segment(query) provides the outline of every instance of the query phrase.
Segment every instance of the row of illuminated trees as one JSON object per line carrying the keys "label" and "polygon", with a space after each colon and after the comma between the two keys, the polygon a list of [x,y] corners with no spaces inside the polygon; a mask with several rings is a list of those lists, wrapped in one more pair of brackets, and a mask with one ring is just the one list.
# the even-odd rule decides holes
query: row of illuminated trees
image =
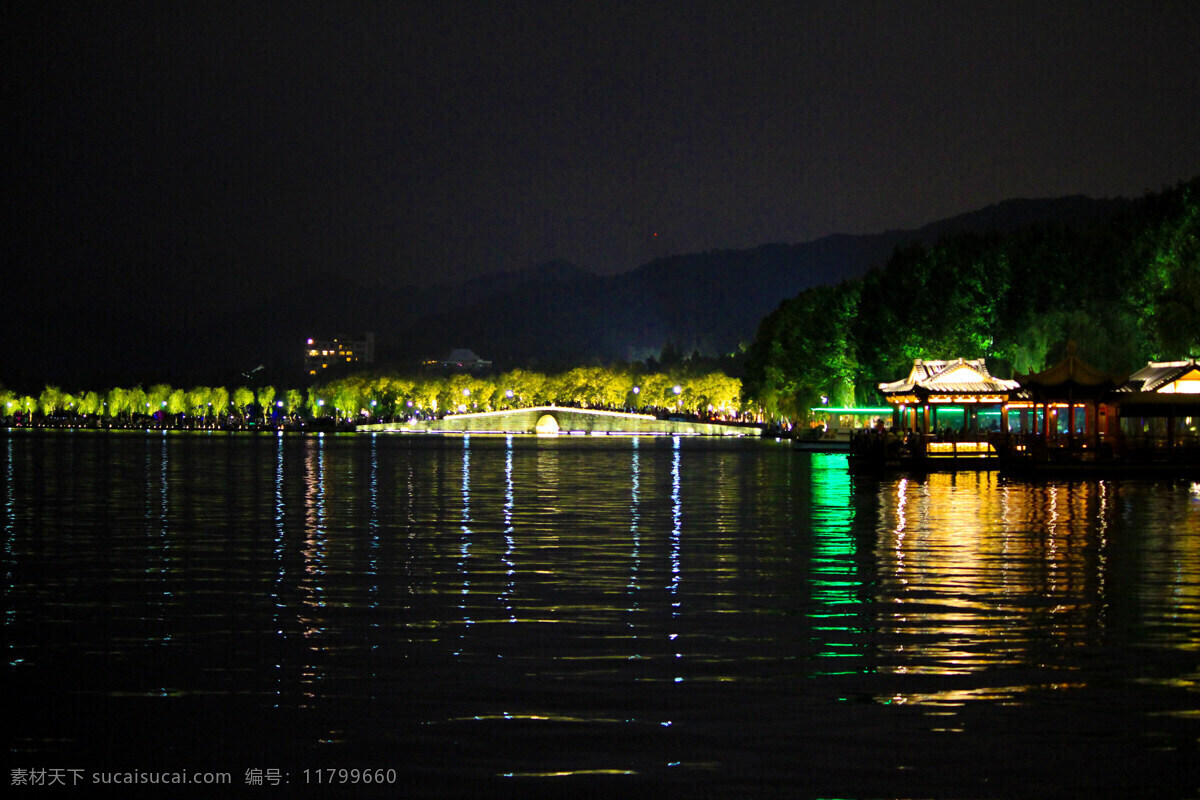
{"label": "row of illuminated trees", "polygon": [[682,368],[674,372],[648,373],[627,365],[603,367],[581,367],[553,375],[521,370],[485,377],[468,374],[405,376],[394,374],[355,374],[303,390],[260,386],[176,388],[166,384],[73,393],[48,385],[37,395],[22,395],[0,388],[0,416],[26,424],[106,425],[210,428],[267,424],[280,425],[321,418],[343,421],[387,420],[436,417],[451,413],[501,410],[542,405],[558,405],[675,413],[718,419],[743,419],[759,413],[741,404],[741,381],[718,372],[698,372]]}
{"label": "row of illuminated trees", "polygon": [[25,422],[106,423],[121,425],[145,424],[149,421],[159,424],[186,424],[191,427],[216,427],[251,423],[273,418],[296,418],[303,413],[306,399],[303,392],[295,389],[279,391],[270,386],[255,388],[241,386],[234,388],[201,386],[185,389],[157,383],[147,389],[140,386],[112,388],[106,391],[87,391],[73,393],[56,386],[47,386],[37,395],[20,394],[0,388],[0,416]]}

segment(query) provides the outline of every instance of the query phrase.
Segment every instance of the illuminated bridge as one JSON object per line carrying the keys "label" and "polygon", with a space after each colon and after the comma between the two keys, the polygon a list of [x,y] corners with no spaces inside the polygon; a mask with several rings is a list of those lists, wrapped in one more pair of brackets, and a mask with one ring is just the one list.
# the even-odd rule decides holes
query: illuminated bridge
{"label": "illuminated bridge", "polygon": [[758,436],[762,432],[758,426],[709,423],[687,420],[662,420],[651,415],[553,406],[542,406],[512,410],[449,415],[436,420],[358,425],[358,431],[465,433],[561,434],[593,435],[661,435]]}

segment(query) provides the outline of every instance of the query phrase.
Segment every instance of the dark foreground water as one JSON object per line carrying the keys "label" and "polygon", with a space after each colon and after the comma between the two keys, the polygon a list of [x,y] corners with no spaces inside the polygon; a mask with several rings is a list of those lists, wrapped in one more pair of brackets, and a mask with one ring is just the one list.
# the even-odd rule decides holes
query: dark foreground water
{"label": "dark foreground water", "polygon": [[58,771],[79,787],[20,787],[27,796],[82,792],[97,772],[227,771],[238,794],[342,796],[375,790],[396,797],[535,795],[738,797],[1196,797],[1200,789],[1200,487],[1187,481],[1010,483],[993,473],[864,479],[848,475],[844,457],[795,453],[776,442],[609,438],[182,435],[68,432],[0,435],[0,523],[3,535],[9,784]]}

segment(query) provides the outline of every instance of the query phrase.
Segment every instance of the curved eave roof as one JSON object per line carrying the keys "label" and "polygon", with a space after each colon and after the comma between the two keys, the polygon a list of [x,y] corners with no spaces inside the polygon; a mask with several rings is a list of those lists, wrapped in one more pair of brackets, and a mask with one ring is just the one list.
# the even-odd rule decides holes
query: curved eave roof
{"label": "curved eave roof", "polygon": [[1018,388],[1015,382],[996,380],[989,382],[982,382],[924,385],[915,385],[910,382],[899,382],[892,384],[879,384],[879,391],[886,396],[899,395],[918,395],[929,396],[952,395],[1007,395]]}
{"label": "curved eave roof", "polygon": [[1182,378],[1197,370],[1197,366],[1193,360],[1180,362],[1151,363],[1131,375],[1128,382],[1122,387],[1121,391],[1136,392],[1157,392],[1164,386]]}
{"label": "curved eave roof", "polygon": [[1096,394],[1105,391],[1112,391],[1126,383],[1128,375],[1118,375],[1104,372],[1093,367],[1076,356],[1076,342],[1070,341],[1067,345],[1067,357],[1056,365],[1041,372],[1026,374],[1019,374],[1015,376],[1022,388],[1030,389],[1041,395],[1060,395],[1064,393]]}

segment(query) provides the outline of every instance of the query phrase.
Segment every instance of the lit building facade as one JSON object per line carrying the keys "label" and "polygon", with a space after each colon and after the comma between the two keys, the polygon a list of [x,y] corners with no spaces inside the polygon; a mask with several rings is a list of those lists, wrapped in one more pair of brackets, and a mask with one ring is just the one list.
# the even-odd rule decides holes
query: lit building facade
{"label": "lit building facade", "polygon": [[330,369],[344,368],[348,365],[366,365],[373,364],[375,360],[375,341],[373,332],[366,332],[355,338],[340,337],[327,340],[307,339],[304,350],[304,368],[310,376],[317,376]]}

